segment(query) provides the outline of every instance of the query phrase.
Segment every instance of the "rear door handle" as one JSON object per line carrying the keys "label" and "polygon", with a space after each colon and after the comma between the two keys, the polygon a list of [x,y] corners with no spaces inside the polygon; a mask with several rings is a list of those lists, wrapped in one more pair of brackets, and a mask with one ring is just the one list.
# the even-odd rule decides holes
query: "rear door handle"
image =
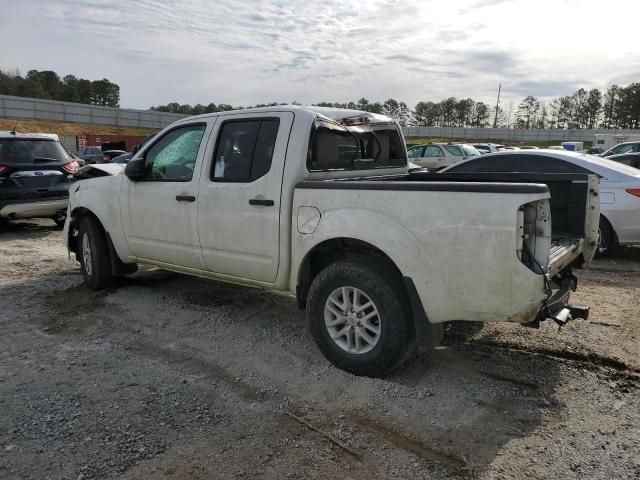
{"label": "rear door handle", "polygon": [[196,198],[195,196],[189,195],[178,195],[175,197],[177,201],[195,202]]}
{"label": "rear door handle", "polygon": [[262,199],[258,198],[254,198],[249,200],[249,204],[251,205],[260,206],[271,206],[275,205],[273,200]]}

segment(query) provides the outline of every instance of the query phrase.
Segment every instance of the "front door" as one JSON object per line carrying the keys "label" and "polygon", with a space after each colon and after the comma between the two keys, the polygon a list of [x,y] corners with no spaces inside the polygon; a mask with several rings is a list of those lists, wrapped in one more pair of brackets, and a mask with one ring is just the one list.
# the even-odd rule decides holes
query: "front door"
{"label": "front door", "polygon": [[263,282],[274,282],[277,276],[280,252],[280,222],[291,222],[290,218],[280,219],[282,179],[288,140],[294,115],[288,111],[283,113],[231,115],[218,119],[214,154],[204,161],[199,189],[198,214],[198,226],[203,257],[208,271]]}
{"label": "front door", "polygon": [[198,238],[197,223],[198,189],[198,177],[206,142],[202,140],[207,132],[207,123],[200,122],[191,124],[183,124],[167,131],[145,150],[146,174],[143,179],[135,181],[125,180],[121,200],[121,211],[124,231],[128,244],[134,255],[138,258],[180,266],[199,269],[204,269]]}

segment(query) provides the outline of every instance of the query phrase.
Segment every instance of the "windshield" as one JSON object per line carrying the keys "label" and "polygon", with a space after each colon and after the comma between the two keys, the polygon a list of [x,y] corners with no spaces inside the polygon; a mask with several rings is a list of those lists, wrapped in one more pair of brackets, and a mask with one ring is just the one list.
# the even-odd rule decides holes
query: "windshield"
{"label": "windshield", "polygon": [[40,161],[45,161],[68,162],[67,155],[60,143],[54,140],[38,139],[13,139],[0,139],[0,164],[31,164]]}
{"label": "windshield", "polygon": [[346,127],[325,119],[317,119],[314,125],[311,137],[307,164],[310,171],[342,170],[356,170],[398,167],[403,167],[407,165],[407,159],[401,135],[394,124],[364,125]]}

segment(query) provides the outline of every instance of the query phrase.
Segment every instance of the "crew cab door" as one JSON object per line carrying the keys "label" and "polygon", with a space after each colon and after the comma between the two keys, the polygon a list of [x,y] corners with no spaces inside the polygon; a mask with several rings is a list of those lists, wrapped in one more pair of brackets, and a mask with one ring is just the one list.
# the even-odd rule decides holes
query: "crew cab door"
{"label": "crew cab door", "polygon": [[214,144],[213,155],[209,155],[204,163],[199,186],[198,215],[198,227],[204,262],[209,271],[241,278],[264,282],[274,282],[277,276],[280,254],[280,221],[291,222],[290,218],[280,219],[280,209],[282,180],[289,135],[294,116],[291,112],[271,113],[265,114],[236,114],[219,118],[211,143]]}
{"label": "crew cab door", "polygon": [[211,128],[205,121],[185,124],[181,124],[165,132],[151,143],[143,154],[146,165],[146,172],[144,178],[134,181],[125,178],[121,200],[121,215],[125,237],[132,252],[138,258],[190,268],[204,269],[199,243],[197,227],[197,207],[199,174],[206,143],[206,138]]}

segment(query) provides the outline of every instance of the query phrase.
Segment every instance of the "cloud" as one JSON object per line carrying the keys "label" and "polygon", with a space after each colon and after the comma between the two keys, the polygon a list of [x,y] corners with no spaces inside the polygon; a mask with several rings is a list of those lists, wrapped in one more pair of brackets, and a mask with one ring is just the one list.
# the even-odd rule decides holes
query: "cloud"
{"label": "cloud", "polygon": [[600,24],[597,36],[566,26],[569,17],[573,25],[589,25],[596,0],[571,1],[538,0],[533,10],[528,0],[366,0],[264,0],[259,2],[243,0],[191,0],[177,5],[169,0],[53,0],[33,2],[4,0],[0,20],[0,44],[4,45],[0,69],[48,69],[93,79],[108,78],[121,86],[121,105],[141,108],[170,102],[251,104],[272,101],[349,101],[364,96],[372,100],[399,98],[412,105],[421,100],[437,100],[451,96],[484,100],[494,98],[498,82],[503,84],[505,95],[527,96],[563,95],[578,87],[603,87],[613,79],[622,84],[633,79],[640,66],[640,53],[636,48],[634,19],[640,14],[640,3],[609,0],[608,11],[625,10],[624,18]]}
{"label": "cloud", "polygon": [[513,2],[515,0],[481,0],[469,5],[466,9],[466,11],[487,7],[497,6],[497,5],[505,3]]}
{"label": "cloud", "polygon": [[521,96],[530,96],[528,95],[539,97],[560,96],[569,95],[573,93],[578,89],[583,86],[572,81],[552,81],[524,81],[518,82],[505,88],[505,90],[514,94]]}

